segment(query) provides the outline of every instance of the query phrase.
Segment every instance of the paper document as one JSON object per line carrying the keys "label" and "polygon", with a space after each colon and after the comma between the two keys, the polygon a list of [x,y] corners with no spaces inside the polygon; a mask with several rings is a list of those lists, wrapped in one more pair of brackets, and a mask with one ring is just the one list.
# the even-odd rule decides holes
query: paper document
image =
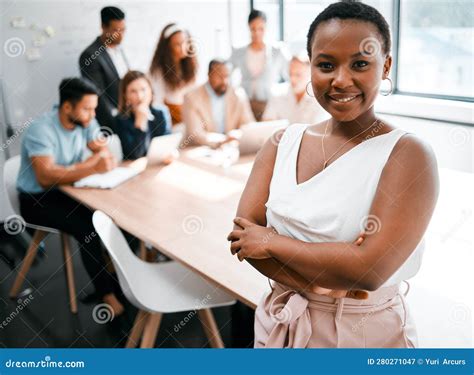
{"label": "paper document", "polygon": [[110,189],[115,187],[132,178],[140,173],[140,171],[131,168],[123,167],[118,167],[106,173],[98,174],[94,174],[86,177],[74,183],[73,187],[87,187],[105,189]]}

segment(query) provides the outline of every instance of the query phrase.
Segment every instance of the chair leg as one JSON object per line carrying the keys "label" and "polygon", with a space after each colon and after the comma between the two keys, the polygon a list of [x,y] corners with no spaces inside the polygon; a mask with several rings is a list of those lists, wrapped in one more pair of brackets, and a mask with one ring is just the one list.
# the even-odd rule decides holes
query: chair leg
{"label": "chair leg", "polygon": [[23,260],[17,276],[11,289],[9,294],[10,298],[14,298],[17,296],[20,289],[21,288],[27,274],[37,253],[38,248],[41,242],[47,234],[47,231],[37,230],[34,233],[33,237],[25,256]]}
{"label": "chair leg", "polygon": [[206,335],[212,348],[225,348],[219,331],[212,312],[210,309],[202,309],[198,311],[198,316],[200,320]]}
{"label": "chair leg", "polygon": [[62,232],[60,233],[63,251],[63,254],[65,265],[66,276],[68,288],[70,303],[71,312],[75,314],[77,313],[77,309],[76,290],[75,286],[74,273],[72,261],[69,238],[67,234]]}
{"label": "chair leg", "polygon": [[162,313],[154,313],[149,315],[144,328],[144,331],[141,343],[141,348],[153,348],[155,343],[158,332],[162,317]]}
{"label": "chair leg", "polygon": [[149,315],[149,313],[142,310],[139,310],[136,316],[133,327],[127,340],[125,348],[136,348],[141,337],[146,323]]}

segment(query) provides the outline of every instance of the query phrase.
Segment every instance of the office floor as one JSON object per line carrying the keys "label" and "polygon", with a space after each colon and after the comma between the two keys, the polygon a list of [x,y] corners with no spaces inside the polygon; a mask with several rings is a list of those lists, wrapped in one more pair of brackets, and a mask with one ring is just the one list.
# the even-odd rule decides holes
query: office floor
{"label": "office floor", "polygon": [[[100,322],[107,319],[107,315],[94,314],[94,308],[99,302],[88,304],[78,303],[78,315],[73,315],[69,309],[68,297],[64,272],[60,267],[62,260],[59,237],[51,234],[45,241],[46,251],[43,256],[38,256],[28,276],[32,286],[25,282],[23,289],[28,288],[32,291],[13,300],[8,297],[8,291],[13,282],[16,272],[12,272],[8,261],[15,260],[17,265],[22,256],[22,247],[11,237],[2,232],[0,239],[0,347],[17,348],[73,347],[78,348],[106,348],[123,347],[137,311],[129,303],[126,307],[126,316],[107,323]],[[164,315],[156,343],[156,347],[165,348],[195,348],[208,347],[208,342],[196,314],[191,312]],[[226,347],[231,346],[231,307],[212,309]],[[86,272],[79,257],[73,258],[77,292],[85,288],[79,296],[92,291]],[[175,330],[175,326],[186,317],[190,319],[183,328]]]}

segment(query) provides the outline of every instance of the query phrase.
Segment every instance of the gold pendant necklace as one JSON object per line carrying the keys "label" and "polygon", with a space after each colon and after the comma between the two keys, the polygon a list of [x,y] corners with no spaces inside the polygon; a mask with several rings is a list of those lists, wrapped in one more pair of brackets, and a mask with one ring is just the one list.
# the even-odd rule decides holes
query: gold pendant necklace
{"label": "gold pendant necklace", "polygon": [[325,127],[325,131],[323,137],[322,136],[322,141],[323,163],[323,171],[327,166],[328,162],[348,143],[357,137],[370,129],[376,124],[379,122],[378,120],[374,121],[374,123],[368,128],[357,134],[353,137],[348,140],[339,147],[330,157],[326,159],[326,156],[324,144],[324,140],[327,134],[329,123],[330,120],[328,120]]}

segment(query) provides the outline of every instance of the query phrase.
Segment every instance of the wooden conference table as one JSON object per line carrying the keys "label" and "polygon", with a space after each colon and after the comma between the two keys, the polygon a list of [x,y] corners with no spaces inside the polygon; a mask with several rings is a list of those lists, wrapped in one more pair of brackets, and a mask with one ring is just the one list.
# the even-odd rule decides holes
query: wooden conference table
{"label": "wooden conference table", "polygon": [[254,156],[241,157],[237,163],[229,167],[225,168],[191,157],[193,149],[181,151],[181,156],[170,165],[146,167],[146,159],[142,158],[129,164],[130,168],[138,168],[144,170],[139,175],[111,190],[107,190],[62,186],[62,190],[76,200],[95,210],[101,210],[111,217],[117,225],[142,240],[149,243],[166,255],[219,286],[237,299],[249,306],[255,308],[264,292],[269,288],[267,279],[246,262],[239,262],[237,258],[231,255],[229,243],[226,238],[233,226],[232,221],[235,215],[239,200],[252,166]]}

